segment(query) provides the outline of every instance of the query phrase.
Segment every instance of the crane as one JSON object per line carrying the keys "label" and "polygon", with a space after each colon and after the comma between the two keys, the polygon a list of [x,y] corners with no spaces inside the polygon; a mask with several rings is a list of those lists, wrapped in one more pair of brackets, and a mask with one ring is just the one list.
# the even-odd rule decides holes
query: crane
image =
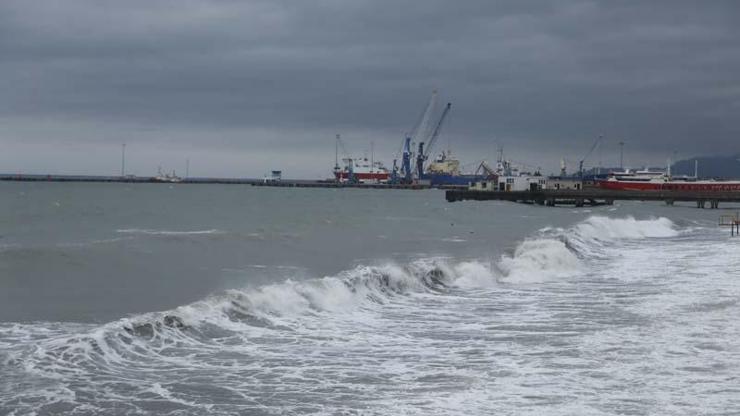
{"label": "crane", "polygon": [[600,135],[594,142],[589,150],[585,155],[579,162],[579,175],[582,179],[583,177],[583,165],[584,163],[593,152],[599,144],[603,138],[603,135]]}
{"label": "crane", "polygon": [[442,126],[451,107],[451,103],[448,102],[440,117],[440,118],[428,140],[428,144],[425,152],[424,146],[424,142],[419,142],[418,146],[417,161],[417,167],[418,177],[422,178],[424,170],[424,163],[427,159],[439,135]]}
{"label": "crane", "polygon": [[395,159],[394,166],[393,181],[401,180],[405,183],[411,183],[413,179],[412,156],[412,142],[418,141],[428,133],[428,126],[430,118],[436,107],[437,97],[438,92],[435,88],[428,102],[410,133],[404,136],[400,150],[401,156],[400,179]]}

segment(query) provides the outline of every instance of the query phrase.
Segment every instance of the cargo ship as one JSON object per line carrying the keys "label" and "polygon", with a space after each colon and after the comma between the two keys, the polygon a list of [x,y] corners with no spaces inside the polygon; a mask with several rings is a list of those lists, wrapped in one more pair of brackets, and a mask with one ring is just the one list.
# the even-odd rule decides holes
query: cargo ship
{"label": "cargo ship", "polygon": [[361,183],[387,183],[391,175],[387,168],[379,161],[372,161],[365,157],[361,158],[343,158],[344,168],[335,167],[334,176],[336,181],[344,183],[348,182]]}
{"label": "cargo ship", "polygon": [[695,177],[685,176],[671,176],[669,172],[655,171],[646,170],[633,172],[627,170],[623,172],[614,172],[610,173],[607,179],[597,181],[597,186],[604,189],[614,190],[637,191],[677,191],[700,192],[717,192],[740,191],[740,180],[700,180]]}
{"label": "cargo ship", "polygon": [[496,174],[482,161],[478,169],[475,173],[469,174],[462,173],[460,169],[460,161],[452,157],[449,150],[446,152],[442,152],[439,157],[427,166],[425,171],[421,176],[423,180],[428,180],[431,186],[467,186],[475,182],[488,179]]}

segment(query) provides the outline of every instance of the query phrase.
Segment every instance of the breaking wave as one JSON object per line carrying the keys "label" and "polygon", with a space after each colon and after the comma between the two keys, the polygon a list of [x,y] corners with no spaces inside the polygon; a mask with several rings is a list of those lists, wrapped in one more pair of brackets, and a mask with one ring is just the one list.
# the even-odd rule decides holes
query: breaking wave
{"label": "breaking wave", "polygon": [[669,219],[664,217],[648,220],[637,220],[633,217],[619,218],[612,218],[601,216],[593,216],[574,226],[574,231],[582,238],[601,240],[636,239],[647,238],[660,238],[673,237],[679,234],[675,224]]}
{"label": "breaking wave", "polygon": [[[307,336],[320,337],[325,328],[343,324],[372,326],[374,317],[392,307],[410,304],[425,297],[441,298],[462,289],[481,288],[502,283],[527,283],[576,274],[594,257],[603,255],[605,249],[622,241],[676,236],[679,232],[674,224],[666,218],[639,220],[629,217],[618,219],[594,216],[567,229],[544,228],[535,236],[519,243],[511,253],[502,255],[498,260],[469,260],[456,262],[441,258],[425,258],[402,265],[390,263],[372,266],[361,265],[333,276],[299,281],[290,280],[260,287],[226,291],[194,303],[163,312],[155,312],[129,317],[100,326],[82,326],[71,331],[69,327],[62,331],[30,325],[0,326],[0,340],[10,340],[9,345],[24,344],[24,350],[16,347],[0,356],[0,364],[46,379],[80,378],[90,373],[115,375],[136,370],[146,373],[156,369],[188,368],[197,365],[207,366],[209,371],[222,371],[229,363],[217,361],[206,364],[192,357],[215,354],[247,344],[259,344],[266,339],[271,343],[290,343]],[[181,232],[132,229],[118,231],[122,233],[166,234],[191,233],[219,233],[215,230]],[[168,394],[160,384],[155,384],[155,393],[163,397]],[[341,336],[342,331],[333,331],[331,337]]]}
{"label": "breaking wave", "polygon": [[[163,331],[199,328],[203,324],[216,324],[230,328],[236,323],[263,326],[279,325],[283,319],[325,313],[342,313],[375,304],[382,305],[396,297],[416,293],[438,293],[457,288],[486,287],[500,282],[534,282],[549,278],[574,274],[593,256],[599,256],[605,246],[618,240],[671,237],[678,234],[676,227],[668,218],[637,220],[631,217],[613,218],[593,216],[567,229],[541,229],[537,236],[520,242],[510,254],[504,254],[497,260],[472,260],[453,262],[443,258],[420,259],[405,265],[389,263],[375,266],[361,265],[333,276],[299,281],[288,280],[255,288],[234,289],[170,311],[140,315],[106,325],[107,329],[118,328],[121,334],[155,336]],[[217,230],[191,231],[164,231],[129,229],[118,232],[173,235],[186,234],[211,234],[221,232]]]}
{"label": "breaking wave", "polygon": [[664,238],[677,236],[679,232],[673,222],[663,217],[638,221],[635,217],[615,218],[600,216],[592,216],[568,229],[558,228],[543,228],[536,237],[525,240],[518,244],[512,255],[503,255],[496,265],[502,279],[507,281],[534,282],[575,273],[580,270],[583,262],[596,258],[604,258],[607,254],[604,249],[625,240],[639,240],[649,238]]}

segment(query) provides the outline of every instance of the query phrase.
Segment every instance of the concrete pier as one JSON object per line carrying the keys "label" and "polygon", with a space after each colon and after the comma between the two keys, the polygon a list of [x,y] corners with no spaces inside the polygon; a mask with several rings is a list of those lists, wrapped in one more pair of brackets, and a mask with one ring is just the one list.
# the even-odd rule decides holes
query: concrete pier
{"label": "concrete pier", "polygon": [[340,183],[330,180],[308,180],[292,179],[270,180],[251,178],[183,178],[178,181],[161,181],[154,177],[112,176],[59,175],[0,174],[0,181],[33,182],[85,182],[108,183],[125,183],[134,184],[138,183],[183,184],[213,184],[246,185],[265,187],[315,188],[352,188],[375,189],[408,189],[412,190],[429,189],[430,185],[422,184],[352,183]]}
{"label": "concrete pier", "polygon": [[527,203],[534,203],[547,206],[568,205],[579,207],[586,205],[610,205],[617,200],[663,201],[668,205],[672,205],[676,202],[696,202],[698,208],[704,208],[708,202],[710,209],[718,209],[720,202],[740,202],[740,192],[704,192],[682,191],[616,191],[595,188],[579,190],[549,190],[527,191],[513,191],[509,192],[495,191],[451,190],[446,191],[446,201],[451,202],[469,200],[483,201],[488,200],[498,200]]}

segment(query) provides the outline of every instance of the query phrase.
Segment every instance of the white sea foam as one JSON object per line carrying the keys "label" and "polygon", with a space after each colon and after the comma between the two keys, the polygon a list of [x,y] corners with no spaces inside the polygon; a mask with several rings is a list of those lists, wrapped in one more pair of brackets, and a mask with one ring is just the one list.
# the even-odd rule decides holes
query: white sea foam
{"label": "white sea foam", "polygon": [[506,280],[524,282],[535,282],[554,277],[570,274],[578,270],[580,263],[578,258],[562,241],[551,239],[534,239],[522,242],[516,249],[513,256],[503,256],[497,265]]}
{"label": "white sea foam", "polygon": [[221,230],[215,229],[199,230],[181,231],[165,230],[147,229],[132,228],[128,229],[117,229],[116,232],[123,234],[157,235],[166,236],[200,235],[219,234],[224,234],[225,232]]}
{"label": "white sea foam", "polygon": [[[701,309],[685,302],[677,309],[668,304],[670,285],[655,291],[653,284],[663,268],[691,268],[698,255],[682,248],[671,251],[679,228],[667,219],[635,220],[592,217],[567,229],[546,229],[516,245],[514,251],[495,260],[424,258],[406,264],[386,263],[358,266],[332,276],[230,290],[169,311],[137,315],[100,326],[66,326],[56,331],[38,324],[0,326],[0,344],[9,351],[0,363],[17,381],[40,383],[38,387],[12,394],[33,409],[54,403],[78,403],[94,398],[97,413],[114,412],[127,405],[125,413],[148,413],[141,400],[150,399],[192,409],[180,413],[282,413],[351,414],[371,407],[378,414],[476,414],[508,409],[522,414],[623,413],[650,413],[651,393],[634,392],[633,408],[620,407],[617,391],[631,388],[641,378],[645,351],[663,351],[648,370],[652,389],[662,389],[662,403],[670,403],[680,382],[672,383],[661,367],[683,375],[683,365],[697,365],[683,352],[705,348],[724,348],[711,359],[730,363],[737,348],[730,337],[721,342],[697,344],[689,331],[664,330],[649,314],[704,313],[714,293],[703,294]],[[633,242],[649,238],[651,246],[666,244],[665,255],[657,256],[649,269],[631,263],[646,257]],[[676,334],[683,344],[679,354],[670,355],[669,342],[653,344],[645,334],[645,324],[671,341]],[[601,269],[613,279],[622,270],[634,274],[628,286],[604,286],[594,275]],[[705,391],[695,389],[676,410],[678,414],[701,402]],[[728,297],[714,317],[737,312],[738,304]],[[719,268],[736,267],[738,262],[725,263],[729,250],[715,259]],[[731,396],[720,394],[710,410],[722,409]],[[693,372],[690,376],[714,383],[710,373]],[[720,368],[722,381],[733,375],[731,366]],[[592,385],[599,388],[602,396],[594,400]],[[626,257],[606,256],[618,252]]]}
{"label": "white sea foam", "polygon": [[602,240],[657,238],[664,238],[677,236],[679,233],[674,223],[667,218],[663,217],[645,220],[638,220],[630,216],[623,218],[613,218],[601,216],[593,216],[574,226],[574,231],[583,238]]}

